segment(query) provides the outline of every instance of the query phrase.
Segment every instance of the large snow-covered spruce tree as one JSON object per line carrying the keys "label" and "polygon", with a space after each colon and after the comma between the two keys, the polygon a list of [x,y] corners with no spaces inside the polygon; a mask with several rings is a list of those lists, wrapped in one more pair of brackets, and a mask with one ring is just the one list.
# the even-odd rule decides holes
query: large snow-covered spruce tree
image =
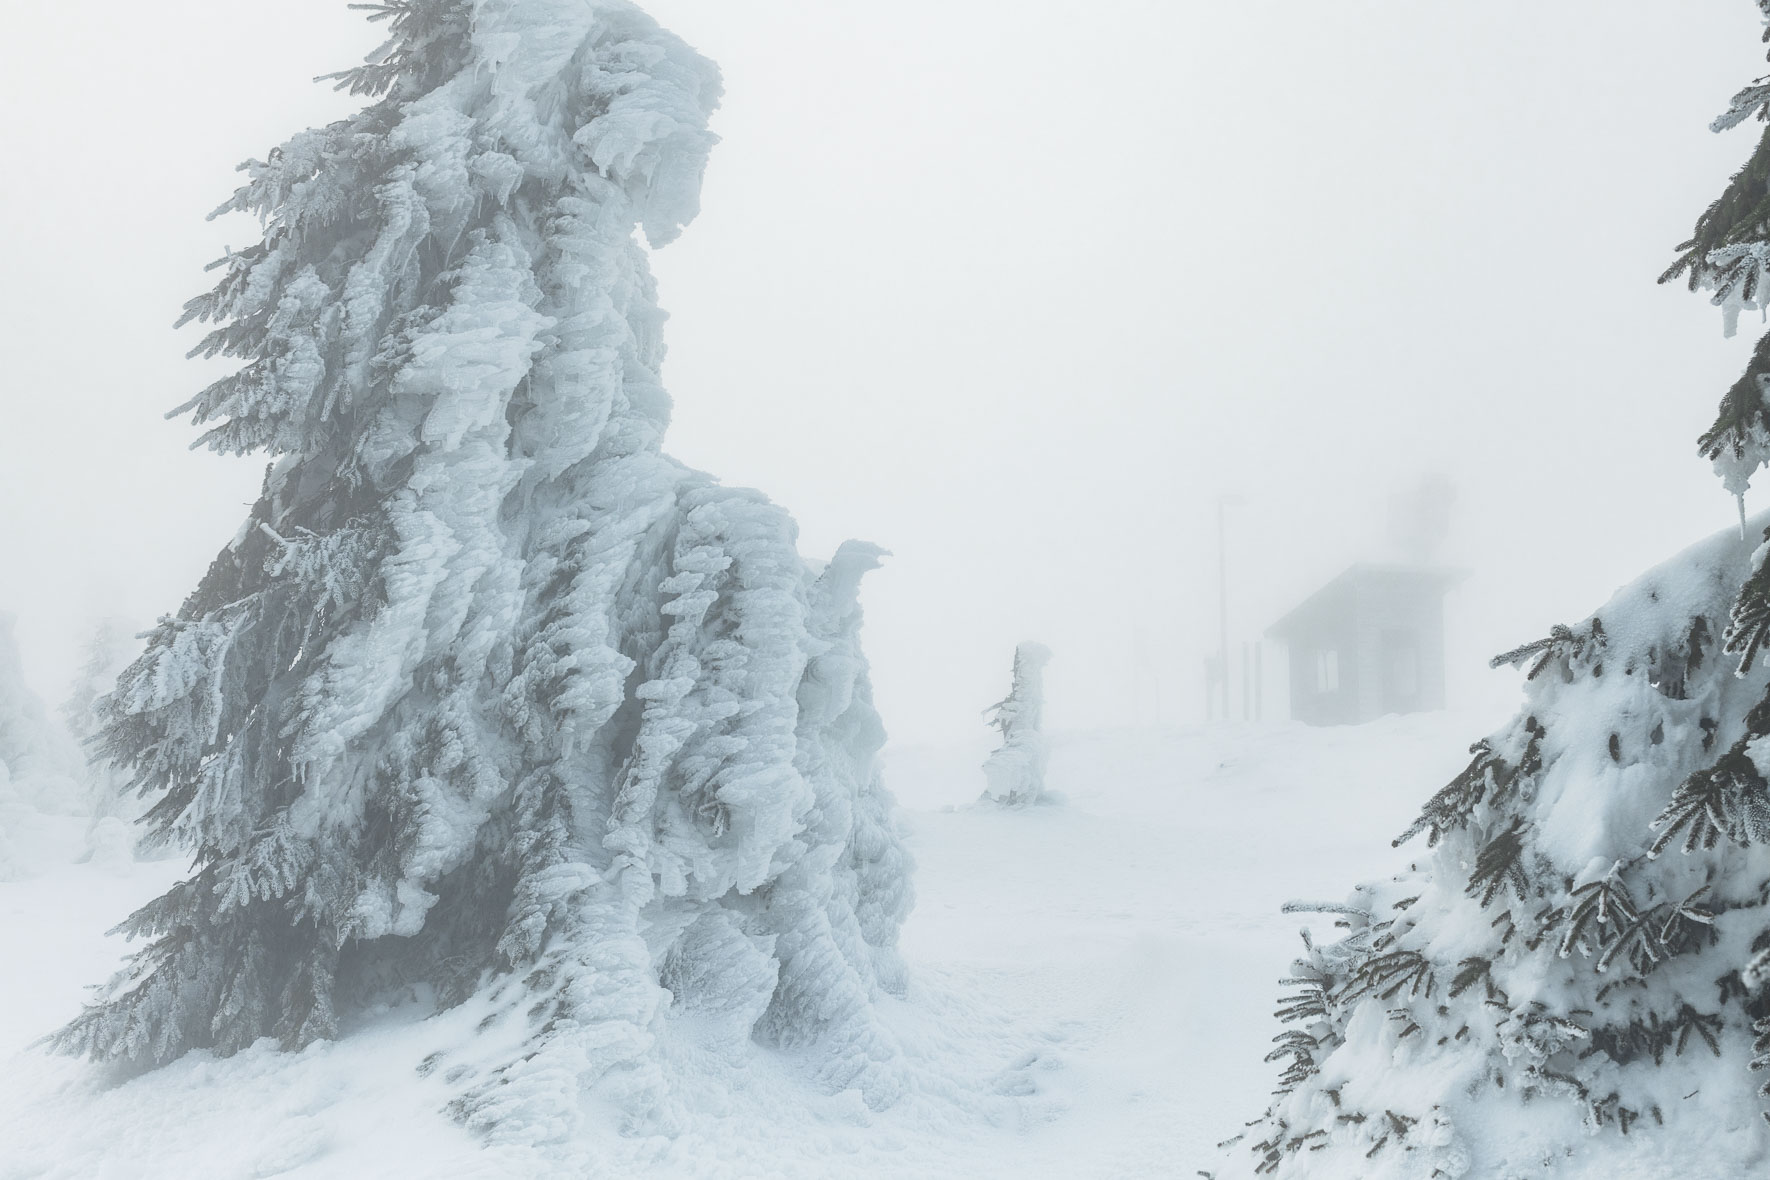
{"label": "large snow-covered spruce tree", "polygon": [[820,570],[798,557],[792,519],[754,492],[724,488],[659,453],[670,405],[659,379],[662,317],[637,226],[655,248],[695,215],[720,83],[714,66],[625,0],[400,0],[370,7],[391,38],[339,84],[372,100],[358,116],[298,135],[245,168],[248,180],[222,208],[258,218],[263,240],[220,260],[218,284],[185,317],[214,325],[198,351],[245,362],[187,403],[215,449],[272,456],[261,499],[179,612],[162,620],[106,699],[102,750],[157,799],[147,821],[194,852],[193,874],[120,927],[149,941],[98,1001],[58,1035],[62,1049],[145,1066],[201,1047],[228,1054],[269,1036],[290,1047],[332,1036],[369,1003],[408,988],[448,1006],[475,996],[522,1027],[503,1058],[456,1069],[462,1117],[500,1137],[545,1141],[571,1132],[584,1090],[598,1085],[643,1126],[668,1118],[669,1090],[653,1045],[675,1012],[711,1016],[735,1038],[795,1049],[828,1087],[856,1087],[876,1106],[898,1092],[899,1056],[875,1017],[875,1000],[903,982],[895,944],[911,890],[875,756],[883,740],[858,642],[858,582],[880,551],[851,542]]}
{"label": "large snow-covered spruce tree", "polygon": [[[1497,658],[1527,671],[1526,706],[1509,726],[1475,745],[1469,767],[1431,798],[1399,843],[1416,840],[1421,857],[1400,877],[1361,886],[1347,904],[1315,907],[1337,917],[1343,936],[1306,946],[1280,1001],[1284,1027],[1271,1058],[1283,1066],[1277,1098],[1247,1136],[1256,1172],[1286,1177],[1494,1177],[1627,1175],[1730,1178],[1762,1174],[1770,1155],[1770,1086],[1770,863],[1770,517],[1761,517],[1702,543],[1647,574],[1590,617]],[[1666,276],[1713,293],[1731,331],[1738,311],[1770,302],[1770,126],[1750,161],[1706,213]],[[1699,447],[1736,495],[1770,458],[1770,335],[1766,336]],[[1770,118],[1770,81],[1743,90],[1714,129]]]}

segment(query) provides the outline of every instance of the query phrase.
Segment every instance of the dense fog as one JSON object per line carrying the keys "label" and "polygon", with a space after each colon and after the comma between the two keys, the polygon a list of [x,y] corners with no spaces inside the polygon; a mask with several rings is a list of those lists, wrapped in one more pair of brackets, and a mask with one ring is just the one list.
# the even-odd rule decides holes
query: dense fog
{"label": "dense fog", "polygon": [[[659,0],[655,15],[724,67],[727,89],[700,222],[688,247],[656,258],[669,332],[673,452],[729,482],[756,485],[796,514],[811,555],[856,535],[895,553],[864,593],[881,710],[894,739],[914,742],[976,731],[1021,639],[1050,645],[1050,724],[1059,728],[1204,717],[1204,659],[1217,646],[1217,497],[1242,496],[1227,512],[1231,648],[1249,640],[1346,564],[1388,555],[1392,498],[1437,475],[1457,491],[1438,559],[1471,573],[1449,600],[1452,702],[1509,704],[1516,677],[1487,671],[1485,657],[1587,613],[1637,570],[1735,519],[1692,444],[1753,335],[1723,343],[1713,311],[1652,281],[1744,147],[1700,130],[1757,64],[1751,6],[1728,0],[1676,4],[1300,4],[911,2],[869,6]],[[0,127],[0,156],[15,162],[0,207],[13,236],[0,306],[9,328],[0,502],[0,603],[17,614],[30,676],[53,696],[72,678],[82,634],[105,614],[145,624],[176,606],[256,495],[262,464],[183,453],[195,431],[161,417],[221,368],[181,358],[197,337],[168,330],[211,258],[257,232],[244,217],[201,220],[233,187],[232,167],[296,127],[342,116],[356,101],[308,81],[316,63],[353,64],[376,33],[334,0],[261,6],[178,0],[149,8],[34,6],[15,15],[0,96],[34,115]],[[1272,674],[1267,712],[1284,709]]]}
{"label": "dense fog", "polygon": [[1770,1],[1497,3],[904,0],[440,0],[99,3],[13,13],[0,70],[0,344],[0,947],[0,1174],[6,1176],[1003,1176],[1434,1180],[1761,1175],[1770,1145],[1770,504],[1748,484],[1770,461],[1770,77],[1760,76]]}

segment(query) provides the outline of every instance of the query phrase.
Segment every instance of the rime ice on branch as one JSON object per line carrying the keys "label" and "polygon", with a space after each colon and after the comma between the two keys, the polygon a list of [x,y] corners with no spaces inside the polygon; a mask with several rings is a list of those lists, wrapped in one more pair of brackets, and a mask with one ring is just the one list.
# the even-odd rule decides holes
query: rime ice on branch
{"label": "rime ice on branch", "polygon": [[[1343,938],[1305,945],[1277,1014],[1286,1024],[1269,1059],[1282,1064],[1279,1095],[1250,1136],[1258,1173],[1286,1176],[1563,1176],[1596,1151],[1639,1159],[1651,1174],[1738,1176],[1761,1167],[1770,1086],[1760,1086],[1770,1057],[1770,676],[1762,650],[1770,634],[1770,518],[1758,518],[1755,548],[1731,529],[1650,572],[1588,619],[1498,657],[1527,672],[1526,706],[1509,726],[1472,747],[1469,767],[1431,798],[1400,842],[1423,837],[1419,860],[1397,879],[1363,885],[1338,912]],[[1765,303],[1770,262],[1770,127],[1750,162],[1706,213],[1667,278],[1685,274],[1728,312]],[[1768,335],[1698,445],[1736,494],[1766,458]],[[1770,85],[1745,89],[1716,129],[1770,114]]]}
{"label": "rime ice on branch", "polygon": [[271,456],[261,500],[178,614],[161,620],[103,708],[102,751],[158,797],[148,822],[195,854],[195,873],[122,926],[148,942],[97,1003],[58,1035],[62,1049],[150,1065],[199,1047],[230,1054],[267,1035],[292,1048],[328,1036],[379,996],[419,983],[449,1005],[478,993],[525,1029],[503,1059],[462,1066],[457,1114],[495,1137],[537,1142],[571,1134],[584,1088],[600,1084],[642,1127],[666,1124],[670,1090],[652,1045],[675,1013],[713,1014],[737,1051],[754,1039],[800,1049],[829,1088],[856,1087],[877,1107],[899,1092],[899,1055],[873,1015],[878,996],[904,986],[895,940],[910,903],[909,875],[875,757],[883,739],[858,642],[857,582],[878,551],[850,543],[820,572],[798,557],[792,519],[757,493],[724,488],[659,453],[670,405],[660,381],[662,315],[637,226],[656,248],[694,216],[721,83],[712,64],[622,0],[400,0],[372,10],[392,31],[385,47],[340,83],[373,100],[358,116],[297,136],[246,168],[247,182],[223,208],[259,218],[264,239],[219,261],[220,281],[186,315],[215,326],[197,351],[241,358],[244,366],[187,402],[214,449]]}
{"label": "rime ice on branch", "polygon": [[1002,745],[989,756],[983,767],[988,785],[984,796],[1005,806],[1022,807],[1038,803],[1043,793],[1047,749],[1042,731],[1043,697],[1043,669],[1052,656],[1048,648],[1034,642],[1022,642],[1015,651],[1010,695],[985,712],[990,725],[1002,734]]}

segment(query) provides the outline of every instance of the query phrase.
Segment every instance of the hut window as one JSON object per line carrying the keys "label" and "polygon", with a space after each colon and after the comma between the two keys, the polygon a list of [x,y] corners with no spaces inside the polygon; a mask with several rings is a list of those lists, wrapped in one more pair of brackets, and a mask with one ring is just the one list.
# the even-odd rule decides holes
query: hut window
{"label": "hut window", "polygon": [[1339,687],[1338,664],[1338,654],[1336,650],[1321,650],[1316,653],[1316,691],[1322,694],[1337,692]]}

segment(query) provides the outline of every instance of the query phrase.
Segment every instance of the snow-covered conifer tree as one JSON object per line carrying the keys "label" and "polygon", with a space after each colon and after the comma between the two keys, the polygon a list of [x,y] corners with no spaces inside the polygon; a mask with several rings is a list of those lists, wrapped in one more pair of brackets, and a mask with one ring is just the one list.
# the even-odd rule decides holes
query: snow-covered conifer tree
{"label": "snow-covered conifer tree", "polygon": [[[1527,670],[1526,706],[1506,728],[1474,745],[1469,767],[1431,798],[1400,842],[1420,840],[1420,858],[1398,878],[1361,886],[1346,905],[1313,907],[1336,915],[1344,934],[1333,942],[1306,942],[1278,1011],[1286,1025],[1270,1058],[1283,1064],[1278,1096],[1250,1136],[1257,1172],[1279,1176],[1512,1177],[1637,1174],[1721,1179],[1760,1173],[1769,1141],[1770,1086],[1761,1088],[1770,1053],[1770,715],[1770,517],[1759,517],[1746,537],[1730,529],[1651,571],[1587,619],[1497,658]],[[1666,279],[1685,276],[1726,311],[1729,331],[1740,307],[1762,307],[1770,293],[1770,127],[1751,160],[1703,216]],[[1770,457],[1770,335],[1766,335],[1699,446],[1735,494]],[[1770,82],[1743,90],[1715,130],[1770,116]]]}
{"label": "snow-covered conifer tree", "polygon": [[14,823],[23,802],[13,781],[15,764],[23,771],[26,761],[34,757],[41,706],[25,683],[14,637],[15,616],[0,613],[0,881],[11,880],[19,874],[20,867],[12,836],[8,833],[9,819]]}
{"label": "snow-covered conifer tree", "polygon": [[120,673],[132,660],[135,654],[134,629],[121,619],[106,617],[94,627],[85,645],[83,660],[61,710],[64,723],[72,736],[82,741],[96,733],[100,721],[93,707],[98,699],[113,688]]}
{"label": "snow-covered conifer tree", "polygon": [[89,804],[95,825],[112,818],[127,824],[141,814],[141,802],[127,791],[128,780],[109,759],[93,748],[102,721],[95,707],[100,698],[113,689],[121,672],[130,664],[138,649],[134,629],[119,618],[104,618],[95,626],[86,643],[84,658],[61,710],[64,726],[87,755],[86,779]]}
{"label": "snow-covered conifer tree", "polygon": [[12,788],[36,807],[55,812],[79,810],[77,775],[79,758],[67,736],[52,720],[42,700],[27,681],[15,633],[16,617],[0,612],[0,763],[5,763]]}
{"label": "snow-covered conifer tree", "polygon": [[220,281],[185,317],[215,325],[198,352],[241,357],[244,366],[187,402],[215,449],[272,456],[261,499],[180,611],[159,623],[103,709],[103,751],[159,797],[147,821],[195,853],[194,874],[123,925],[149,941],[98,1002],[58,1035],[60,1047],[106,1060],[158,1064],[198,1046],[229,1054],[269,1035],[292,1047],[335,1035],[343,1019],[393,989],[424,984],[445,1005],[481,995],[514,1033],[481,1037],[482,1056],[450,1067],[461,1117],[496,1137],[535,1142],[568,1135],[591,1085],[649,1127],[668,1115],[670,1089],[653,1044],[680,1011],[713,1016],[742,1049],[753,1038],[798,1049],[826,1084],[887,1104],[900,1089],[899,1056],[874,1015],[878,997],[904,984],[894,942],[910,902],[907,865],[877,768],[882,735],[858,642],[857,582],[879,551],[850,542],[820,571],[797,556],[793,520],[757,493],[725,488],[660,454],[670,404],[659,379],[662,316],[637,226],[656,248],[694,216],[720,84],[714,66],[625,0],[394,0],[372,7],[391,39],[340,84],[372,100],[360,114],[276,147],[219,212],[246,211],[263,224],[262,240],[219,261]]}
{"label": "snow-covered conifer tree", "polygon": [[25,813],[38,812],[65,813],[78,810],[77,757],[71,743],[51,719],[43,702],[27,681],[15,633],[16,621],[13,615],[0,612],[0,881],[20,873],[25,850],[17,845],[18,832],[8,832]]}
{"label": "snow-covered conifer tree", "polygon": [[1038,803],[1043,793],[1047,752],[1042,726],[1044,704],[1043,671],[1052,654],[1043,644],[1028,641],[1018,645],[1014,657],[1010,695],[986,711],[987,722],[1001,734],[1002,745],[990,754],[983,767],[988,785],[984,797],[1006,806],[1023,807]]}

